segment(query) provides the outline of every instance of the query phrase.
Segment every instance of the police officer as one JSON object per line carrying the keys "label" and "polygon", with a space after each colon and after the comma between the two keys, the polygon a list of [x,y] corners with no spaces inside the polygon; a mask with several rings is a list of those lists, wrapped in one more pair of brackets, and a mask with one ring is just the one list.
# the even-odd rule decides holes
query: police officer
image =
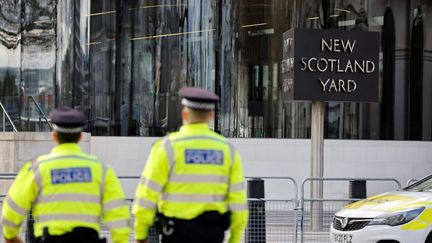
{"label": "police officer", "polygon": [[181,113],[183,124],[179,131],[168,135],[162,140],[156,142],[152,149],[142,174],[141,180],[137,188],[133,210],[135,217],[135,235],[137,243],[148,243],[148,231],[155,220],[161,234],[163,243],[219,243],[223,242],[225,230],[229,228],[230,235],[229,243],[239,243],[247,223],[248,214],[242,165],[239,153],[234,148],[224,137],[210,130],[208,124],[214,117],[214,108],[219,99],[215,94],[203,89],[188,87],[179,91],[183,108]]}
{"label": "police officer", "polygon": [[129,223],[130,217],[124,193],[116,175],[112,169],[101,162],[94,156],[82,152],[78,143],[82,137],[81,130],[86,121],[85,116],[79,111],[68,108],[64,108],[55,111],[50,115],[53,126],[52,138],[58,145],[48,154],[42,155],[24,165],[13,183],[3,204],[2,215],[3,235],[7,243],[23,242],[18,236],[22,224],[31,207],[35,219],[34,232],[37,242],[63,243],[72,242],[88,243],[103,242],[99,237],[101,219],[111,231],[113,241],[117,243],[126,243],[129,239],[130,228]]}

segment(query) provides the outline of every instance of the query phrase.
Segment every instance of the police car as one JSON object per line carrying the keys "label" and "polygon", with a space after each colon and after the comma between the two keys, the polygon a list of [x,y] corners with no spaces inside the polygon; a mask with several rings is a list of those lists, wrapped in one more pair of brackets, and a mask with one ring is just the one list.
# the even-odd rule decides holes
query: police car
{"label": "police car", "polygon": [[330,231],[330,238],[332,243],[432,243],[432,174],[409,186],[397,191],[377,195],[348,205],[336,213],[333,220]]}

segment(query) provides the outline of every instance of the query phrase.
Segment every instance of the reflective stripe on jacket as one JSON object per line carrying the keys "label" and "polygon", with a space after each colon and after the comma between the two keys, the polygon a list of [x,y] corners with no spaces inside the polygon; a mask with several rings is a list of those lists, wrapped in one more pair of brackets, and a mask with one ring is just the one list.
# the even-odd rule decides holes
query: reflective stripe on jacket
{"label": "reflective stripe on jacket", "polygon": [[100,231],[100,225],[101,219],[106,226],[110,228],[114,242],[128,242],[130,230],[129,222],[130,218],[128,207],[123,190],[113,170],[97,160],[96,157],[83,153],[78,144],[62,144],[54,148],[50,154],[40,156],[36,160],[26,163],[17,176],[8,193],[3,209],[2,216],[3,230],[5,238],[12,238],[17,235],[29,209],[33,204],[34,232],[36,237],[42,236],[43,227],[48,227],[50,235],[59,235],[69,232],[76,227],[88,227]]}
{"label": "reflective stripe on jacket", "polygon": [[180,131],[169,135],[163,140],[156,143],[153,147],[143,172],[141,180],[137,188],[133,211],[135,215],[135,231],[136,239],[147,239],[148,229],[152,224],[157,209],[168,217],[174,217],[182,219],[192,219],[206,211],[217,211],[221,214],[231,210],[230,243],[239,242],[247,222],[247,212],[246,196],[243,172],[240,156],[224,137],[211,131],[206,124],[189,124],[181,127]]}

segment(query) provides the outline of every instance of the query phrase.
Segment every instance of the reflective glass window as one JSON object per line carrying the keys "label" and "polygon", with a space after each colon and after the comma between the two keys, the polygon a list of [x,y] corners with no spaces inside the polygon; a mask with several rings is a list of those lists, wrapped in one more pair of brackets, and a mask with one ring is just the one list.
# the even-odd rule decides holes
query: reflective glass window
{"label": "reflective glass window", "polygon": [[320,29],[324,28],[380,32],[380,103],[327,102],[325,106],[325,137],[331,139],[432,140],[432,134],[432,72],[431,61],[432,35],[430,29],[432,18],[432,2],[417,0],[404,1],[392,0],[337,0],[315,1],[293,0],[90,0],[65,1],[37,0],[20,1],[0,0],[0,100],[13,121],[21,131],[49,131],[44,119],[55,106],[70,106],[83,111],[89,117],[86,129],[94,135],[135,136],[160,136],[178,129],[181,125],[178,89],[184,86],[197,86],[212,90],[221,97],[212,126],[218,133],[230,137],[283,138],[310,138],[311,102],[287,101],[281,99],[282,34],[293,27]]}

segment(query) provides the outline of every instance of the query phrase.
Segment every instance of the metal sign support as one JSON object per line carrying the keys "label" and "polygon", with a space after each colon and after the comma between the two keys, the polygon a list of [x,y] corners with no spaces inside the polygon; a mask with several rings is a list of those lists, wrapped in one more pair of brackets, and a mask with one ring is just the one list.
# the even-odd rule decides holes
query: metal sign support
{"label": "metal sign support", "polygon": [[[320,178],[324,177],[324,126],[325,104],[323,101],[312,101],[311,140],[311,178]],[[311,221],[311,228],[318,231],[322,230],[323,224],[323,202],[312,202],[311,207],[312,216]],[[323,181],[313,181],[311,184],[311,198],[316,198],[320,199],[323,198]],[[322,0],[322,7],[324,23],[323,24],[323,29],[329,29],[330,2],[329,0]]]}
{"label": "metal sign support", "polygon": [[[322,101],[313,101],[312,106],[311,137],[311,178],[322,178],[324,175],[324,125],[325,103]],[[323,219],[322,215],[323,209],[323,203],[320,201],[312,202],[311,207],[312,216],[311,223],[312,230],[321,230],[323,225]],[[319,199],[323,197],[323,181],[312,181],[311,186],[311,198]]]}

